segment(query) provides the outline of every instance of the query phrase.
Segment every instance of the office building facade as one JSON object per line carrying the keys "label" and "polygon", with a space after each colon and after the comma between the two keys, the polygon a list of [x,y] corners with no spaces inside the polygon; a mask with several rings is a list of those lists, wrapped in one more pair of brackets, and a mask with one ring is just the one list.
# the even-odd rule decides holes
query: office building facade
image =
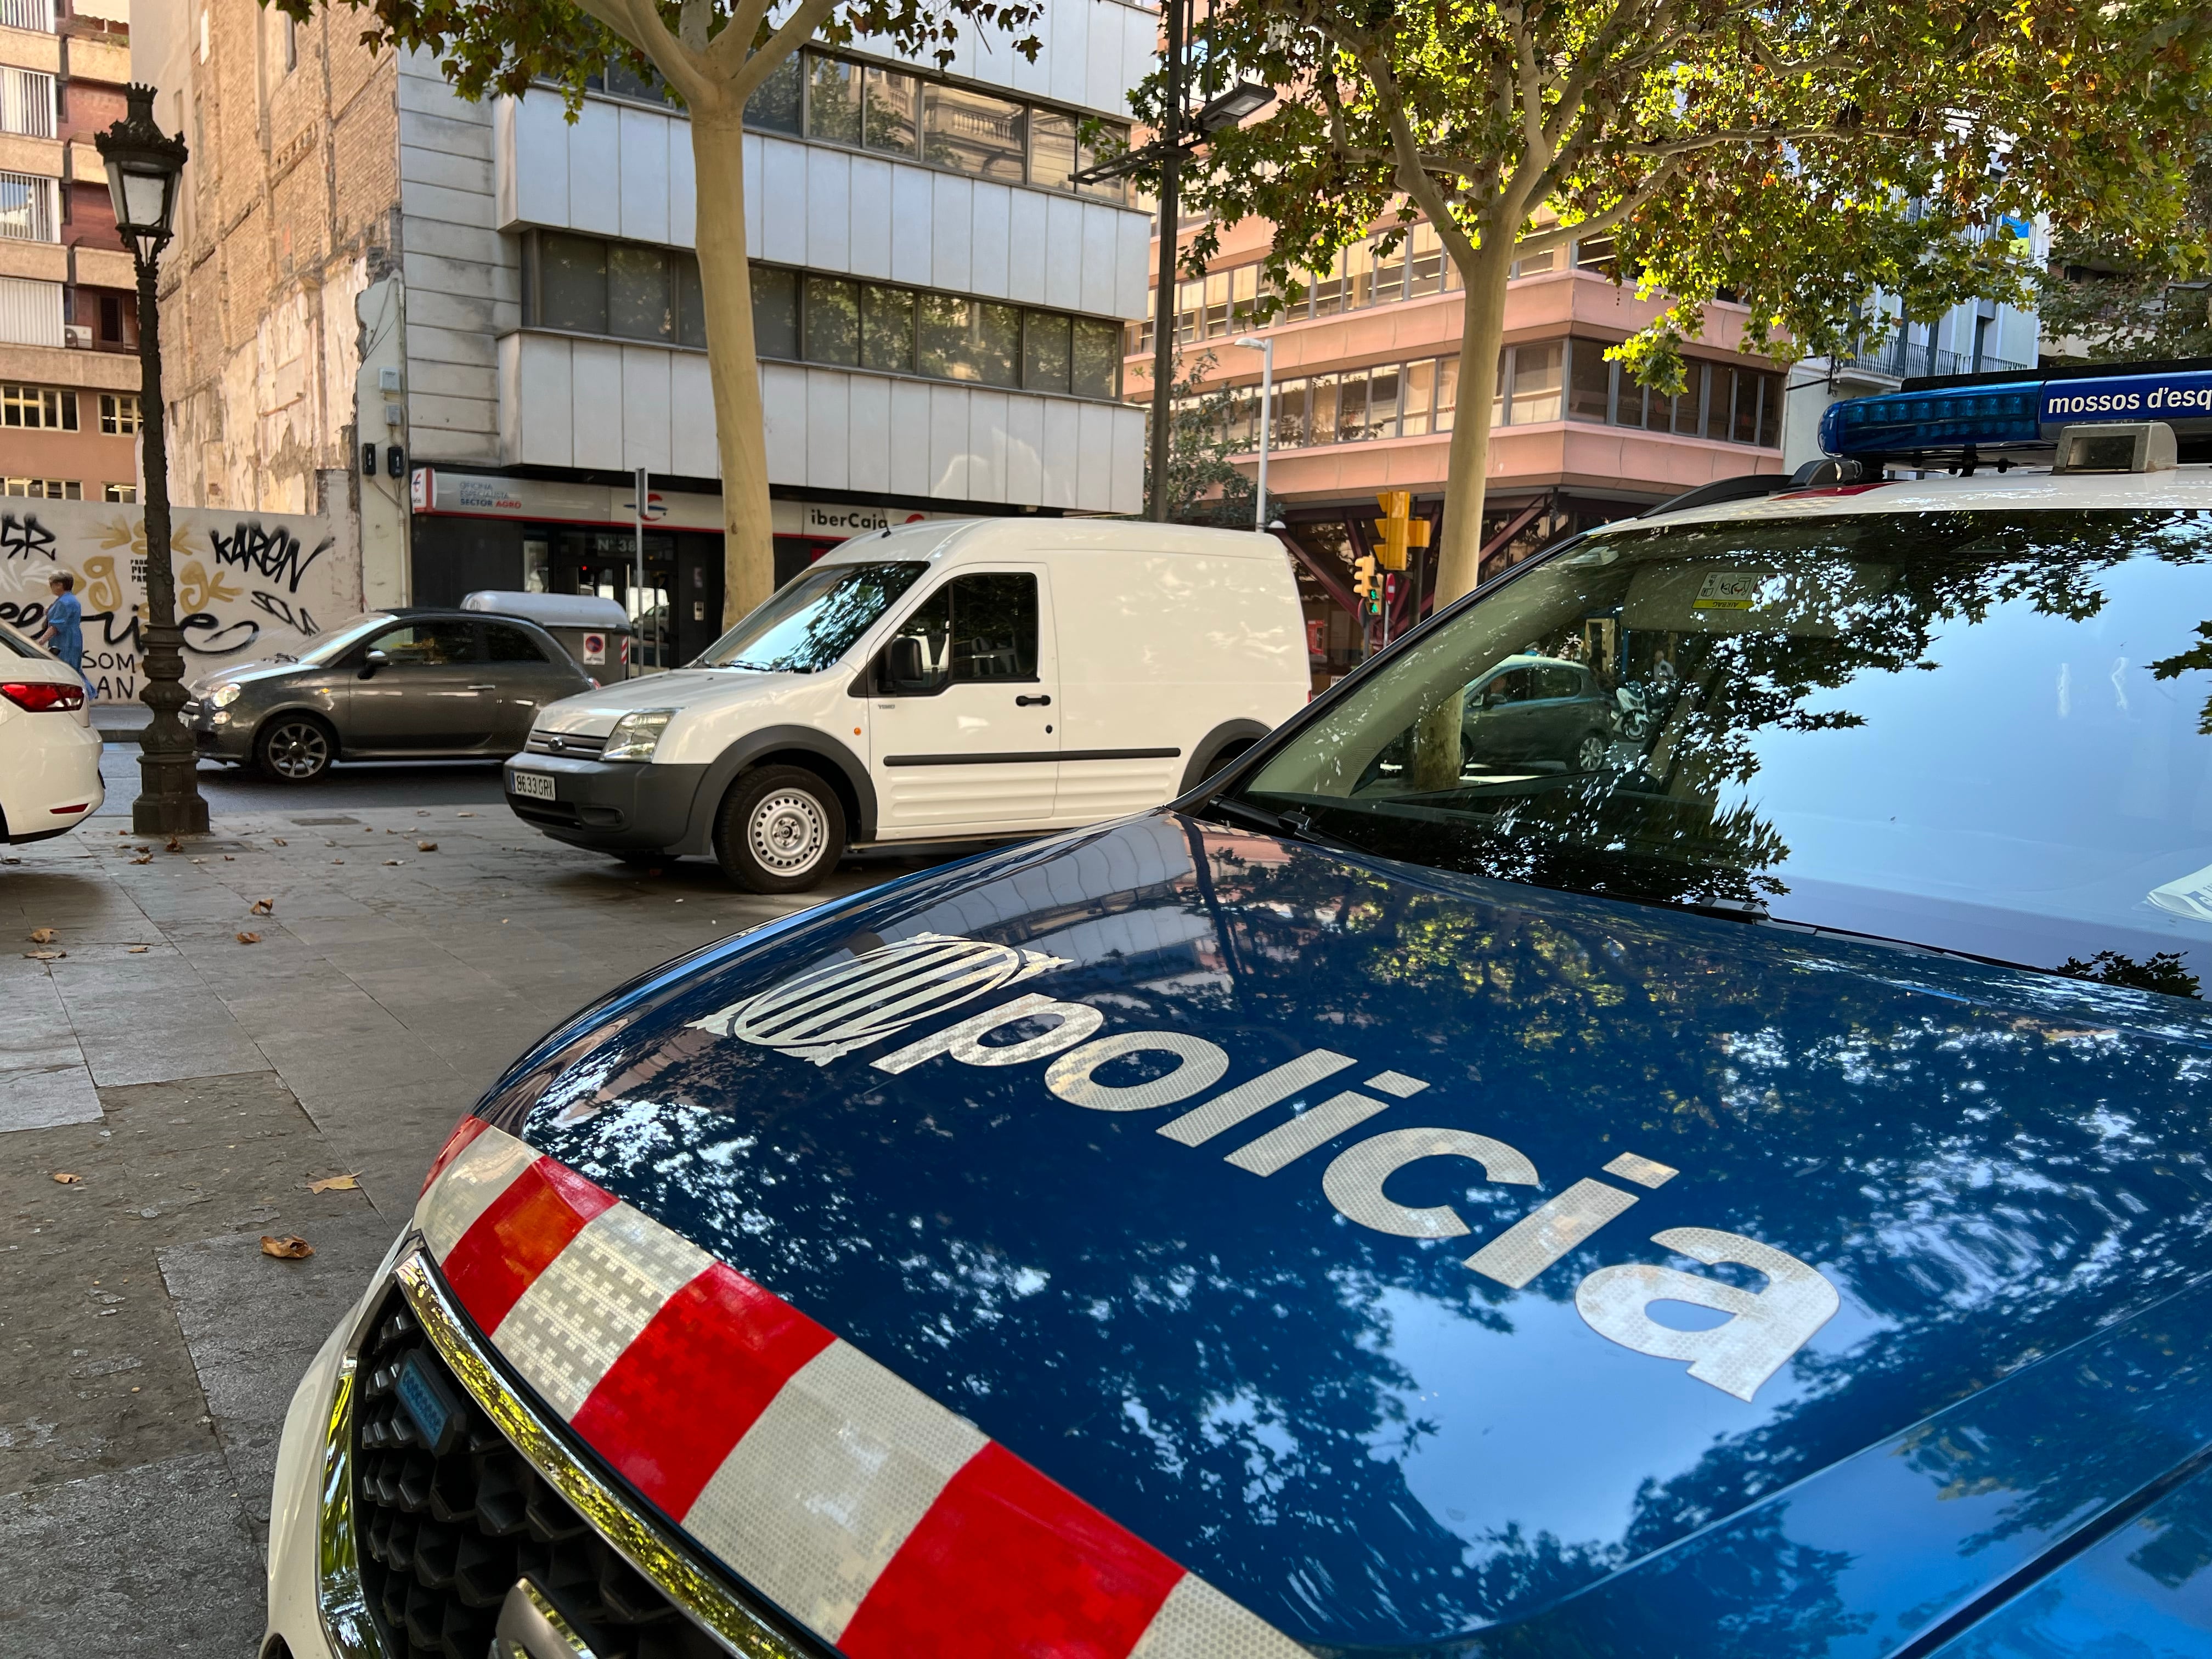
{"label": "office building facade", "polygon": [[[156,0],[165,21],[148,46],[167,99],[260,150],[198,185],[204,205],[176,288],[195,356],[171,410],[185,498],[258,493],[289,506],[309,484],[361,516],[368,601],[445,603],[485,586],[605,592],[668,628],[667,656],[682,661],[720,624],[719,470],[695,256],[691,138],[684,113],[624,72],[596,76],[573,119],[552,88],[473,106],[456,97],[426,55],[364,52],[342,21],[279,30],[252,0]],[[905,62],[882,40],[794,57],[749,109],[746,210],[780,568],[787,572],[854,532],[927,514],[1130,511],[1140,497],[1142,416],[1120,398],[1121,330],[1145,309],[1149,222],[1115,186],[1075,187],[1085,119],[1127,120],[1126,94],[1153,56],[1154,16],[1117,0],[1079,0],[1050,10],[1035,63],[990,32],[965,33],[947,68]],[[285,211],[276,168],[292,154],[327,158],[325,198]],[[633,593],[636,468],[647,469],[647,584]],[[198,271],[250,264],[243,307]],[[279,118],[284,84],[306,67],[308,94]],[[257,189],[271,210],[246,239],[235,228],[254,216]]]}

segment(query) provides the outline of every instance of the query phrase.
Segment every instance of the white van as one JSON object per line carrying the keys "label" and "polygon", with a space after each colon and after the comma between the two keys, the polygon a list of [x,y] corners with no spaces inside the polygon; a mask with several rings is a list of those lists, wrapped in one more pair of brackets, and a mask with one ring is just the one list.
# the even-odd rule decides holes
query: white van
{"label": "white van", "polygon": [[1010,518],[906,526],[848,542],[786,585],[688,667],[549,704],[504,775],[512,810],[555,838],[635,860],[711,854],[738,884],[762,893],[805,890],[822,880],[848,848],[1031,836],[1153,807],[1186,791],[1304,705],[1310,681],[1304,631],[1292,573],[1280,543],[1260,533],[1109,520]]}

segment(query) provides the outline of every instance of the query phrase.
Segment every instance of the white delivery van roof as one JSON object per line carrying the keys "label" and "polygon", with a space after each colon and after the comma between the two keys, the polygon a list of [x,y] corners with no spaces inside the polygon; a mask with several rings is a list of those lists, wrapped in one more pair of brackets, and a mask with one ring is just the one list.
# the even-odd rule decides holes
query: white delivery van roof
{"label": "white delivery van roof", "polygon": [[1108,518],[1049,518],[1027,514],[954,520],[936,520],[896,527],[848,539],[817,562],[872,562],[881,560],[925,559],[934,562],[1070,553],[1136,553],[1285,560],[1287,551],[1274,536],[1255,532]]}
{"label": "white delivery van roof", "polygon": [[619,633],[630,632],[630,623],[621,604],[612,599],[596,596],[512,591],[483,590],[468,594],[460,604],[464,610],[522,617],[543,627]]}

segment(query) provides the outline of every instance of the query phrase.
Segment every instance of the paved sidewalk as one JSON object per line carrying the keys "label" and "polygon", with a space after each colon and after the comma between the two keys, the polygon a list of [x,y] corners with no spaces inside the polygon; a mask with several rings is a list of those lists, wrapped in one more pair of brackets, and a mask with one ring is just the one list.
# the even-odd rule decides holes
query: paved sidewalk
{"label": "paved sidewalk", "polygon": [[[710,865],[671,865],[657,878],[544,841],[500,807],[316,811],[222,815],[214,835],[173,854],[98,820],[60,841],[0,850],[0,1653],[10,1659],[251,1658],[262,1626],[261,1557],[276,1432],[298,1373],[404,1220],[428,1160],[456,1119],[520,1050],[582,1003],[667,957],[800,907],[732,892]],[[280,1261],[259,1253],[262,1233],[299,1233],[317,1246],[312,1261]],[[902,866],[842,872],[820,897],[876,884]],[[313,1194],[309,1181],[356,1174],[358,1188]]]}

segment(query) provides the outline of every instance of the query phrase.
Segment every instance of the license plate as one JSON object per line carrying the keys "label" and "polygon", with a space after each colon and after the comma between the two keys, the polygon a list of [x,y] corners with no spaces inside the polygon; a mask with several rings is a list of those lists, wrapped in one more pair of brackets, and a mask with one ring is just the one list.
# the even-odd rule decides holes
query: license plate
{"label": "license plate", "polygon": [[550,800],[556,799],[555,779],[552,775],[525,771],[516,771],[511,775],[511,792],[520,797]]}

